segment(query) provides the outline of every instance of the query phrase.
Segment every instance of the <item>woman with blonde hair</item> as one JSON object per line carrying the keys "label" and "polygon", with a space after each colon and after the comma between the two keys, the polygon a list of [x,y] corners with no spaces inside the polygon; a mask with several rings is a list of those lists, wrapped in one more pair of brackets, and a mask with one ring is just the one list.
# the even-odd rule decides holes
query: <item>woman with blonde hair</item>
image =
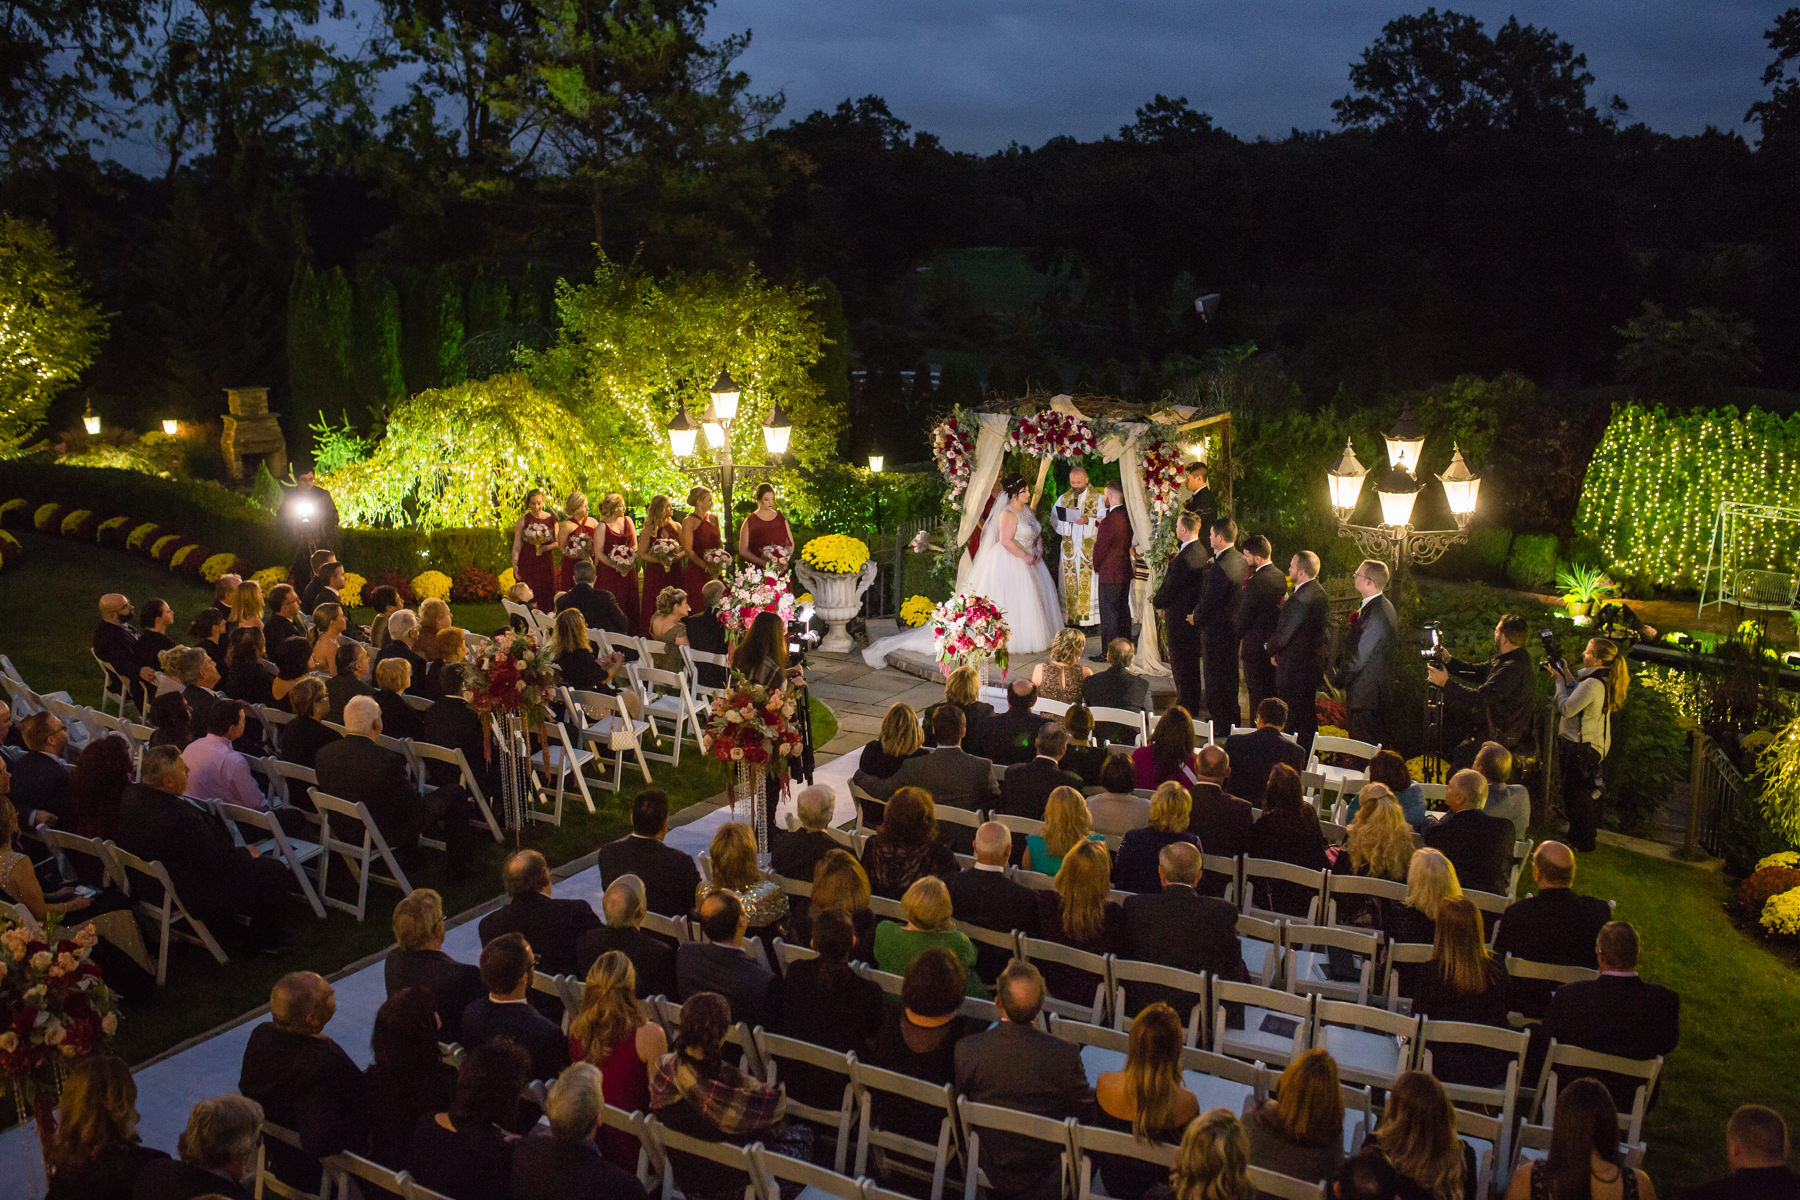
{"label": "woman with blonde hair", "polygon": [[1435,924],[1444,901],[1463,896],[1454,866],[1442,852],[1432,848],[1421,848],[1414,851],[1406,873],[1407,895],[1405,905],[1391,907],[1387,932],[1390,939],[1399,942],[1429,943],[1435,941]]}
{"label": "woman with blonde hair", "polygon": [[[637,531],[621,494],[609,493],[601,500],[597,514],[601,524],[597,535],[595,588],[612,594],[624,614],[638,614],[640,610],[637,565],[638,541]],[[630,552],[629,562],[622,569],[611,553],[622,548]]]}
{"label": "woman with blonde hair", "polygon": [[95,1055],[67,1066],[59,1106],[60,1119],[49,1154],[51,1177],[46,1200],[129,1200],[138,1174],[151,1162],[168,1158],[166,1153],[143,1145],[138,1138],[137,1086],[127,1063],[112,1055]]}
{"label": "woman with blonde hair", "polygon": [[[809,915],[832,908],[850,915],[856,934],[856,947],[852,956],[859,961],[872,961],[875,920],[870,904],[872,894],[869,879],[862,866],[850,851],[839,848],[827,851],[815,868],[812,880],[812,892],[807,909]],[[810,928],[796,930],[797,934],[810,939]]]}
{"label": "woman with blonde hair", "polygon": [[[964,748],[976,753],[981,737],[981,727],[996,716],[994,706],[980,699],[981,679],[975,668],[966,665],[954,669],[945,679],[943,704],[954,705],[962,710],[965,718]],[[922,714],[926,748],[936,748],[933,715],[940,705],[932,705]]]}
{"label": "woman with blonde hair", "polygon": [[453,627],[450,607],[446,601],[437,597],[426,597],[418,606],[419,624],[411,642],[414,652],[428,663],[436,661],[439,653],[438,636],[443,630]]}
{"label": "woman with blonde hair", "polygon": [[1408,1071],[1394,1082],[1380,1123],[1364,1144],[1378,1150],[1413,1189],[1409,1192],[1403,1183],[1400,1195],[1419,1195],[1432,1200],[1473,1200],[1476,1175],[1473,1150],[1457,1136],[1454,1105],[1435,1076],[1421,1071]]}
{"label": "woman with blonde hair", "polygon": [[1023,869],[1054,875],[1060,871],[1064,857],[1078,843],[1084,840],[1104,842],[1104,836],[1091,831],[1091,819],[1085,799],[1076,788],[1068,786],[1060,786],[1053,789],[1047,799],[1043,814],[1043,831],[1028,836],[1022,860]]}
{"label": "woman with blonde hair", "polygon": [[[1101,1073],[1094,1084],[1098,1127],[1128,1132],[1140,1143],[1176,1143],[1200,1111],[1196,1095],[1182,1084],[1180,1061],[1184,1035],[1181,1020],[1171,1006],[1159,1000],[1144,1007],[1132,1021],[1124,1069]],[[1117,1155],[1100,1155],[1100,1166],[1108,1195],[1124,1200],[1135,1200],[1154,1187],[1163,1173],[1141,1160]]]}
{"label": "woman with blonde hair", "polygon": [[723,541],[718,515],[713,511],[714,495],[711,489],[697,485],[689,491],[687,499],[690,511],[681,521],[678,536],[686,561],[676,582],[691,596],[700,595],[708,582],[722,572],[707,562],[705,557],[709,552],[722,549]]}
{"label": "woman with blonde hair", "polygon": [[241,581],[234,595],[231,616],[228,623],[229,629],[244,628],[261,628],[263,623],[264,599],[261,585],[252,579]]}
{"label": "woman with blonde hair", "polygon": [[1036,664],[1032,670],[1031,681],[1042,697],[1070,704],[1081,704],[1083,680],[1094,673],[1081,660],[1086,644],[1086,634],[1079,628],[1065,627],[1052,638],[1047,661]]}
{"label": "woman with blonde hair", "polygon": [[1147,827],[1126,833],[1118,851],[1115,883],[1120,890],[1143,893],[1157,892],[1162,887],[1158,873],[1158,861],[1163,848],[1174,842],[1186,842],[1200,847],[1199,839],[1189,830],[1192,806],[1191,792],[1179,782],[1169,781],[1158,786],[1150,799]]}
{"label": "woman with blonde hair", "polygon": [[[892,777],[908,759],[924,753],[924,735],[918,715],[905,703],[894,703],[884,715],[878,737],[867,742],[862,750],[852,782],[866,790],[870,785]],[[874,803],[875,812],[864,811],[864,824],[880,826],[879,802]]]}
{"label": "woman with blonde hair", "polygon": [[[1403,810],[1386,784],[1376,783],[1365,784],[1359,794],[1360,805],[1349,826],[1343,848],[1332,863],[1333,873],[1404,883],[1414,851],[1413,837]],[[1378,897],[1347,895],[1336,901],[1339,922],[1364,928],[1383,928],[1386,904]]]}
{"label": "woman with blonde hair", "polygon": [[[638,1003],[635,968],[625,953],[614,950],[600,955],[586,973],[580,1007],[569,1025],[570,1060],[590,1063],[601,1071],[606,1102],[629,1111],[645,1111],[649,1100],[649,1070],[668,1049],[667,1036],[661,1026],[644,1018]],[[610,1161],[635,1170],[639,1146],[636,1139],[619,1130],[603,1128],[599,1144]]]}
{"label": "woman with blonde hair", "polygon": [[682,587],[684,576],[679,548],[674,560],[666,564],[655,560],[651,555],[653,545],[658,541],[668,541],[680,546],[681,532],[679,523],[674,520],[672,503],[668,495],[658,494],[651,498],[646,509],[645,522],[639,533],[638,557],[641,567],[641,611],[638,615],[640,631],[652,637],[651,628],[658,600],[667,586]]}
{"label": "woman with blonde hair", "polygon": [[[1110,899],[1111,857],[1101,842],[1079,841],[1062,860],[1052,888],[1033,891],[1038,905],[1038,937],[1087,952],[1101,955],[1122,952],[1125,944],[1125,925],[1123,907]],[[1087,971],[1047,961],[1041,967],[1048,991],[1059,999],[1088,1004],[1093,999],[1096,977]]]}
{"label": "woman with blonde hair", "polygon": [[1146,1200],[1256,1200],[1258,1193],[1249,1176],[1249,1142],[1244,1127],[1228,1109],[1222,1107],[1207,1111],[1189,1123],[1184,1133],[1168,1183],[1159,1185],[1146,1193]]}
{"label": "woman with blonde hair", "polygon": [[554,562],[553,553],[557,545],[557,524],[555,515],[548,507],[546,493],[540,488],[531,488],[525,499],[524,510],[515,524],[511,555],[511,560],[517,582],[514,586],[524,585],[529,588],[541,611],[551,612],[551,600],[555,590]]}
{"label": "woman with blonde hair", "polygon": [[[660,665],[661,669],[676,673],[684,673],[685,665],[680,649],[690,644],[685,622],[691,611],[687,593],[677,586],[664,586],[654,598],[652,611],[648,624],[648,636],[653,640],[663,641],[665,648]],[[646,601],[652,600],[646,589]]]}
{"label": "woman with blonde hair", "polygon": [[309,670],[330,674],[334,672],[337,649],[348,627],[348,615],[342,605],[334,602],[326,602],[316,606],[312,613],[311,652],[308,662]]}
{"label": "woman with blonde hair", "polygon": [[1562,764],[1561,794],[1570,819],[1569,844],[1578,851],[1593,851],[1596,832],[1604,814],[1604,795],[1600,782],[1600,769],[1610,749],[1611,717],[1625,703],[1630,672],[1617,644],[1607,638],[1593,638],[1584,647],[1577,676],[1565,661],[1559,669],[1547,661],[1544,666],[1555,676],[1556,702],[1560,718],[1558,728],[1558,756]]}
{"label": "woman with blonde hair", "polygon": [[573,567],[577,561],[594,561],[598,553],[598,522],[590,515],[586,494],[575,490],[568,497],[564,508],[565,516],[557,527],[557,543],[561,553],[558,575],[558,591],[567,591],[573,584]]}
{"label": "woman with blonde hair", "polygon": [[965,970],[965,989],[967,996],[986,997],[987,991],[976,970],[977,952],[971,939],[955,927],[952,901],[946,885],[936,875],[926,875],[915,881],[906,891],[900,902],[907,918],[904,927],[892,921],[883,921],[876,927],[874,941],[875,963],[881,970],[903,976],[915,958],[931,949],[941,947],[954,954]]}
{"label": "woman with blonde hair", "polygon": [[750,933],[754,936],[772,936],[774,930],[788,915],[788,899],[776,881],[764,875],[757,864],[754,836],[749,825],[739,822],[727,822],[719,827],[709,847],[710,878],[698,884],[695,905],[718,889],[730,889],[738,895]]}
{"label": "woman with blonde hair", "polygon": [[1253,1165],[1301,1180],[1331,1180],[1343,1159],[1343,1106],[1338,1072],[1334,1061],[1325,1050],[1311,1049],[1294,1059],[1281,1074],[1274,1097],[1264,1102],[1245,1123],[1250,1142],[1250,1160]]}

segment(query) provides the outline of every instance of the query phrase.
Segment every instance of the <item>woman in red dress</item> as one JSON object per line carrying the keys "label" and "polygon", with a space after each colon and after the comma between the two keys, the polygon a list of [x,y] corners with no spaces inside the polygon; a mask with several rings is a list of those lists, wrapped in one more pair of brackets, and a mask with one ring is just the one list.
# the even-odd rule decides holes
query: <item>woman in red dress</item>
{"label": "woman in red dress", "polygon": [[529,585],[534,597],[534,604],[543,612],[551,612],[555,589],[554,551],[557,547],[557,520],[547,508],[545,492],[534,488],[526,498],[525,510],[515,525],[512,552],[512,563],[516,581]]}
{"label": "woman in red dress", "polygon": [[595,561],[598,552],[598,523],[590,516],[587,497],[582,492],[572,492],[568,498],[565,509],[565,518],[558,526],[558,543],[561,553],[558,581],[558,591],[565,591],[573,585],[573,566],[579,560]]}
{"label": "woman in red dress", "polygon": [[792,534],[784,515],[776,509],[776,494],[773,486],[765,482],[756,489],[756,507],[743,521],[738,532],[738,554],[747,560],[760,566],[767,566],[764,551],[771,547],[780,547],[787,552],[787,563],[791,566],[794,547]]}
{"label": "woman in red dress", "polygon": [[[641,594],[642,599],[639,617],[639,633],[650,637],[650,626],[655,614],[656,600],[663,588],[671,585],[680,586],[685,576],[683,569],[685,560],[680,557],[681,527],[674,519],[672,503],[666,495],[655,495],[647,508],[645,524],[640,534],[639,556],[642,566]],[[652,552],[653,543],[665,540],[675,543],[677,557],[666,565],[653,559]]]}
{"label": "woman in red dress", "polygon": [[717,517],[712,513],[713,492],[704,486],[695,486],[687,496],[691,511],[683,520],[680,527],[680,538],[686,557],[686,565],[683,569],[681,585],[689,596],[699,596],[708,580],[718,576],[718,572],[707,564],[704,557],[708,551],[721,548],[723,543]]}
{"label": "woman in red dress", "polygon": [[[638,536],[635,526],[626,510],[623,496],[615,493],[603,497],[598,514],[602,523],[597,550],[595,588],[612,593],[623,613],[633,615],[639,612],[637,569]],[[630,552],[627,564],[622,570],[612,555],[612,550],[622,546]]]}

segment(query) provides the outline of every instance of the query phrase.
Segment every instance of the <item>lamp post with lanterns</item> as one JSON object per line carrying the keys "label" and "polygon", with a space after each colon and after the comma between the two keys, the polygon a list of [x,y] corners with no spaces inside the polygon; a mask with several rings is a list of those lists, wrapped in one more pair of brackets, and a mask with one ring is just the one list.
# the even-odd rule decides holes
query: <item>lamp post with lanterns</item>
{"label": "lamp post with lanterns", "polygon": [[1451,465],[1438,477],[1457,528],[1453,529],[1418,529],[1411,523],[1415,503],[1424,486],[1417,476],[1426,435],[1408,410],[1385,435],[1389,462],[1375,481],[1381,523],[1363,526],[1352,522],[1370,470],[1358,461],[1348,439],[1342,457],[1327,471],[1327,486],[1340,537],[1350,537],[1365,554],[1391,561],[1399,577],[1411,566],[1433,563],[1453,545],[1468,541],[1467,528],[1476,508],[1480,482],[1454,444]]}
{"label": "lamp post with lanterns", "polygon": [[[738,464],[733,459],[731,433],[739,411],[741,389],[726,369],[722,370],[710,390],[709,406],[696,426],[682,402],[675,418],[666,426],[674,456],[690,477],[717,488],[721,497],[723,522],[728,524],[735,519],[732,508],[735,485],[740,474],[749,479],[772,476],[788,452],[792,426],[779,403],[774,404],[761,426],[765,449],[773,462]],[[684,461],[694,454],[702,433],[715,461],[711,465],[689,464]]]}

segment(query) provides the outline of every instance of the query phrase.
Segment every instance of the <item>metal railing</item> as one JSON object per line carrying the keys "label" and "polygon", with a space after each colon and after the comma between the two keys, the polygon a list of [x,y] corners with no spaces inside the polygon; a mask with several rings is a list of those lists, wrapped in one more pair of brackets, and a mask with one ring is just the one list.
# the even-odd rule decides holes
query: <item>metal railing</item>
{"label": "metal railing", "polygon": [[1748,790],[1745,780],[1720,746],[1703,732],[1695,731],[1692,735],[1687,819],[1682,855],[1688,858],[1698,857],[1696,847],[1714,856],[1724,855],[1726,836],[1740,805],[1748,800]]}
{"label": "metal railing", "polygon": [[871,618],[896,616],[907,597],[904,592],[904,562],[908,547],[920,531],[935,531],[941,523],[941,517],[925,516],[903,523],[893,530],[884,530],[869,540],[870,556],[877,565],[877,576],[864,597],[863,616]]}

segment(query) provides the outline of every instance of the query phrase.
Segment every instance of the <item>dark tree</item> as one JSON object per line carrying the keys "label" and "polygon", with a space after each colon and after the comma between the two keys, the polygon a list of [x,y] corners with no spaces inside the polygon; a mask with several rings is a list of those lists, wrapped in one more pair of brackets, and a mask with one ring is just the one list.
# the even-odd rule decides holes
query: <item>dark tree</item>
{"label": "dark tree", "polygon": [[1209,115],[1192,110],[1186,97],[1170,98],[1158,92],[1151,102],[1136,109],[1134,123],[1120,128],[1120,136],[1125,141],[1138,144],[1178,144],[1211,133],[1214,127]]}
{"label": "dark tree", "polygon": [[1765,68],[1762,81],[1771,91],[1769,96],[1752,104],[1745,119],[1757,121],[1761,127],[1763,146],[1770,147],[1785,145],[1791,154],[1800,137],[1800,6],[1787,10],[1776,17],[1774,25],[1763,36],[1777,57]]}
{"label": "dark tree", "polygon": [[146,27],[148,6],[136,0],[15,0],[0,6],[0,160],[8,171],[47,164],[67,152],[82,149],[127,129],[135,91],[130,59]]}

